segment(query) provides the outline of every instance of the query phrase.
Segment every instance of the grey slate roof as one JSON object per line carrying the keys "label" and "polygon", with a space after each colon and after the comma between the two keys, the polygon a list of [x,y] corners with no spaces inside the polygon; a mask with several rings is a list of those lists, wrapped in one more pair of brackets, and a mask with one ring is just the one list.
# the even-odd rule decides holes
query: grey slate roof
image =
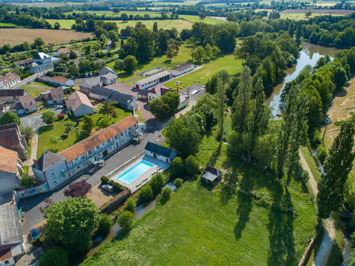
{"label": "grey slate roof", "polygon": [[20,96],[24,96],[25,94],[25,90],[23,89],[3,89],[5,90],[0,90],[0,97],[7,97],[11,96],[13,97]]}
{"label": "grey slate roof", "polygon": [[90,93],[93,94],[103,96],[108,98],[112,93],[113,91],[110,89],[102,87],[96,86],[95,86],[91,89]]}
{"label": "grey slate roof", "polygon": [[148,141],[146,145],[145,150],[147,150],[154,153],[161,155],[168,158],[174,154],[175,154],[175,151],[171,149]]}
{"label": "grey slate roof", "polygon": [[116,76],[114,77],[117,77],[117,73],[110,68],[106,66],[104,67],[100,70],[98,72],[99,76],[105,75],[109,73],[110,73],[114,75]]}
{"label": "grey slate roof", "polygon": [[61,156],[50,151],[45,151],[37,161],[35,161],[35,168],[41,171],[44,171],[60,162],[65,160],[65,158]]}
{"label": "grey slate roof", "polygon": [[0,205],[0,246],[4,245],[13,245],[17,244],[22,243],[23,240],[21,227],[19,221],[18,213],[16,207],[13,205]]}

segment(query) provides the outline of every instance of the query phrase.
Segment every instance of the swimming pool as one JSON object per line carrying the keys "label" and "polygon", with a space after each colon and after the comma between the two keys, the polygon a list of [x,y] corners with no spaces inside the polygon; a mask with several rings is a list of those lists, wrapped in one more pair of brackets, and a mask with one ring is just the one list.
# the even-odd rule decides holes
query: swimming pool
{"label": "swimming pool", "polygon": [[126,183],[129,184],[132,182],[155,165],[152,164],[147,162],[142,160],[143,161],[141,161],[126,171],[116,178],[117,179]]}

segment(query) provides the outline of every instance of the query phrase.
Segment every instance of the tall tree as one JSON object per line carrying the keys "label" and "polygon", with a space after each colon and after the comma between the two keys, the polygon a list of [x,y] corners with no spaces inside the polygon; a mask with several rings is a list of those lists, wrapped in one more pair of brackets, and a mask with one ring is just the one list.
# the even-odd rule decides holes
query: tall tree
{"label": "tall tree", "polygon": [[17,123],[19,126],[21,123],[21,121],[19,117],[15,114],[11,112],[7,112],[3,114],[0,119],[0,125],[4,125],[12,123]]}
{"label": "tall tree", "polygon": [[344,201],[344,187],[350,171],[352,167],[352,163],[355,157],[355,153],[353,151],[354,146],[355,124],[354,117],[342,123],[339,134],[335,139],[329,152],[329,156],[324,165],[324,175],[323,173],[318,187],[319,191],[317,196],[318,214],[319,218],[328,218],[331,212],[340,210]]}
{"label": "tall tree", "polygon": [[259,77],[255,85],[254,91],[255,95],[255,99],[250,101],[250,113],[248,116],[246,125],[248,133],[247,136],[247,144],[249,157],[249,161],[250,161],[257,137],[263,134],[267,127],[270,115],[270,112],[267,106],[265,106],[265,94],[263,90],[263,81]]}
{"label": "tall tree", "polygon": [[222,143],[223,139],[223,135],[224,117],[226,106],[225,101],[226,95],[225,91],[225,87],[223,84],[222,80],[220,79],[217,84],[217,91],[216,95],[217,111],[218,126],[219,130],[218,135],[220,139],[220,143]]}
{"label": "tall tree", "polygon": [[251,98],[252,92],[252,83],[251,72],[249,67],[244,67],[242,72],[241,74],[238,94],[234,102],[234,107],[235,111],[233,115],[233,129],[239,133],[243,133],[244,129],[245,131],[246,118],[248,114],[249,108],[249,102]]}

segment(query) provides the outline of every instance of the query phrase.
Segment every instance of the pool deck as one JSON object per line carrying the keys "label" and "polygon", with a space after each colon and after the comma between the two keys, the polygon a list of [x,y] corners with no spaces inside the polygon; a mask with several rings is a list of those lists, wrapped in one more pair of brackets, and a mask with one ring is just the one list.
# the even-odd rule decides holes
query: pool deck
{"label": "pool deck", "polygon": [[[137,158],[126,166],[121,169],[113,176],[110,179],[129,189],[133,194],[135,192],[145,184],[149,182],[156,172],[162,172],[166,170],[169,166],[168,164],[149,156],[145,155]],[[116,178],[128,170],[142,160],[153,164],[153,167],[152,167],[137,178],[129,184]],[[159,170],[157,169],[160,168]]]}

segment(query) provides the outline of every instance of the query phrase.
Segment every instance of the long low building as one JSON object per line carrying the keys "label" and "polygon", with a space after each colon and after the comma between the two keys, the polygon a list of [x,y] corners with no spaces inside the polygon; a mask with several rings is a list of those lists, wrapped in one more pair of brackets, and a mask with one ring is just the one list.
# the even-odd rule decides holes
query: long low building
{"label": "long low building", "polygon": [[144,79],[138,81],[134,83],[134,88],[137,89],[144,90],[151,87],[163,82],[164,82],[170,79],[172,75],[171,74],[171,73],[165,70],[166,71],[163,71],[148,77]]}
{"label": "long low building", "polygon": [[144,129],[139,127],[137,119],[133,116],[130,116],[100,131],[96,134],[87,138],[84,140],[73,145],[57,154],[50,151],[44,152],[40,158],[34,162],[32,168],[35,175],[39,182],[43,183],[47,183],[50,189],[54,189],[71,178],[71,177],[119,150],[132,141],[137,134],[141,134]]}

